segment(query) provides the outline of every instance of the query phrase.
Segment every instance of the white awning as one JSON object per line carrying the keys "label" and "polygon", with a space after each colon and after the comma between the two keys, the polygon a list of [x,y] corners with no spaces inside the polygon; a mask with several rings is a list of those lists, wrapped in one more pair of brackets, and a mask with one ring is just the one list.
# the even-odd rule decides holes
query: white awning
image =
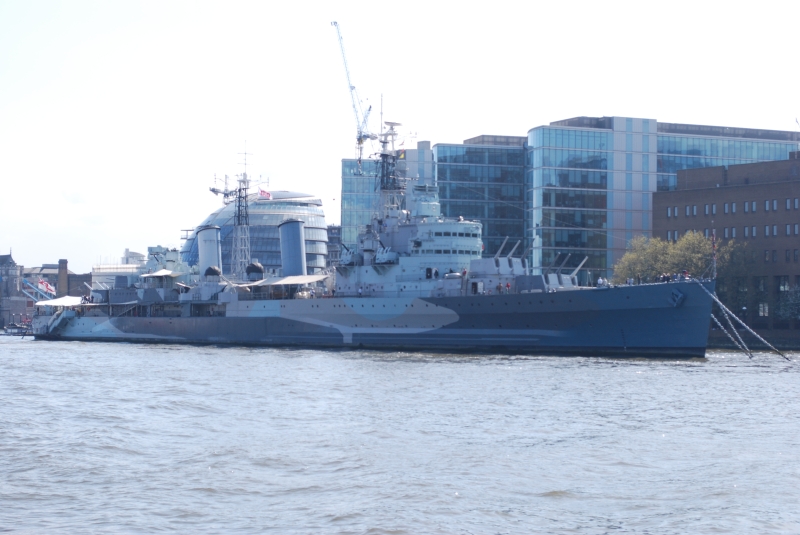
{"label": "white awning", "polygon": [[166,269],[162,269],[154,273],[142,274],[141,276],[142,278],[151,277],[180,277],[184,273],[174,272]]}
{"label": "white awning", "polygon": [[65,296],[60,298],[49,300],[35,302],[36,306],[76,306],[81,304],[82,298],[74,296]]}
{"label": "white awning", "polygon": [[273,279],[266,279],[253,284],[251,285],[258,286],[289,285],[308,284],[329,278],[329,275],[305,275],[303,276],[290,276]]}

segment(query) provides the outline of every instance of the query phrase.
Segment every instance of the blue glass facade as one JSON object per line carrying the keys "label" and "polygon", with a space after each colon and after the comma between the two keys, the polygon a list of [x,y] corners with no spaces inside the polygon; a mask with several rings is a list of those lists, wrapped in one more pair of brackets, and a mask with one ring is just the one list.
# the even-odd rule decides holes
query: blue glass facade
{"label": "blue glass facade", "polygon": [[[484,257],[494,255],[505,238],[509,236],[509,243],[506,247],[506,253],[519,240],[524,240],[524,166],[525,152],[523,146],[460,145],[438,144],[433,147],[442,213],[445,217],[459,217],[480,220],[483,226]],[[521,246],[516,253],[522,253],[527,244]]]}
{"label": "blue glass facade", "polygon": [[532,261],[534,267],[542,268],[550,265],[558,253],[573,253],[567,265],[577,265],[585,256],[589,257],[580,275],[583,282],[609,276],[614,263],[624,254],[627,243],[636,235],[650,236],[652,228],[652,193],[658,190],[675,189],[677,171],[685,169],[788,158],[788,153],[797,149],[800,137],[788,132],[761,131],[660,123],[652,119],[604,117],[569,119],[529,130],[525,172],[525,237],[536,238]]}
{"label": "blue glass facade", "polygon": [[353,159],[343,159],[342,164],[341,222],[341,242],[350,249],[356,248],[358,235],[370,222],[372,217],[377,211],[380,197],[378,176],[378,162],[374,160],[363,160],[360,171],[357,160]]}
{"label": "blue glass facade", "polygon": [[797,142],[789,142],[747,140],[669,135],[657,135],[658,166],[658,191],[670,191],[675,189],[678,170],[732,165],[762,161],[781,160],[788,159],[788,153],[797,149]]}
{"label": "blue glass facade", "polygon": [[[480,136],[458,144],[438,144],[433,147],[436,175],[443,216],[476,219],[482,221],[486,255],[493,255],[507,235],[511,244],[521,238],[526,246],[535,239],[530,261],[539,270],[552,264],[558,253],[573,253],[566,266],[574,266],[589,257],[579,276],[582,283],[608,276],[633,236],[652,235],[652,193],[675,189],[678,170],[783,159],[800,146],[800,133],[667,123],[645,118],[607,117],[578,117],[531,129],[525,138],[506,136]],[[377,186],[371,173],[355,176],[356,160],[343,160],[342,235],[344,244],[354,245],[360,226],[368,224],[377,204]]]}

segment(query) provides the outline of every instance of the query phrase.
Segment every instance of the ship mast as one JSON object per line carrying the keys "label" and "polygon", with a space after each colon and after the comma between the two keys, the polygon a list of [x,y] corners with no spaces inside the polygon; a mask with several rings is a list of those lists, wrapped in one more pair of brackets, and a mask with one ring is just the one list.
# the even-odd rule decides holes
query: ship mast
{"label": "ship mast", "polygon": [[378,170],[378,174],[380,193],[381,211],[385,211],[391,207],[401,208],[402,196],[405,186],[405,181],[397,174],[397,153],[394,146],[398,133],[395,127],[402,125],[400,123],[388,121],[384,124],[390,128],[380,134],[379,139],[381,146],[380,158]]}
{"label": "ship mast", "polygon": [[245,172],[238,176],[238,187],[236,191],[236,197],[235,216],[231,254],[231,267],[232,275],[234,280],[243,281],[246,279],[246,269],[250,261],[251,252],[250,245],[248,199],[249,180],[246,169],[246,157],[249,153],[243,152]]}

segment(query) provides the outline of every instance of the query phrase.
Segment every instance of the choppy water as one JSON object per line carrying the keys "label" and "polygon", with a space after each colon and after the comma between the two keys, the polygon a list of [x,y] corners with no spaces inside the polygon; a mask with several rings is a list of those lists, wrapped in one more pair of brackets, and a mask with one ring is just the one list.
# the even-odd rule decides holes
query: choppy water
{"label": "choppy water", "polygon": [[791,363],[765,353],[752,361],[737,353],[711,353],[708,359],[688,362],[570,358],[447,357],[404,354],[88,343],[47,343],[0,337],[0,529],[33,533],[230,532],[411,534],[416,533],[800,533],[800,354]]}

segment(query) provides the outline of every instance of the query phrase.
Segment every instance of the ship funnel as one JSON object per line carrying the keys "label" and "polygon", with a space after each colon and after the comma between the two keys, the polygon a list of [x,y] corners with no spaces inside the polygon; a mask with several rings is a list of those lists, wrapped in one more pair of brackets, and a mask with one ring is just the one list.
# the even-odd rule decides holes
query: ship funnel
{"label": "ship funnel", "polygon": [[281,257],[283,276],[307,275],[304,229],[304,221],[296,219],[287,219],[278,225],[280,236]]}
{"label": "ship funnel", "polygon": [[199,262],[198,263],[199,273],[204,274],[209,267],[215,267],[222,266],[221,250],[220,227],[210,225],[197,228],[195,235],[198,245]]}

